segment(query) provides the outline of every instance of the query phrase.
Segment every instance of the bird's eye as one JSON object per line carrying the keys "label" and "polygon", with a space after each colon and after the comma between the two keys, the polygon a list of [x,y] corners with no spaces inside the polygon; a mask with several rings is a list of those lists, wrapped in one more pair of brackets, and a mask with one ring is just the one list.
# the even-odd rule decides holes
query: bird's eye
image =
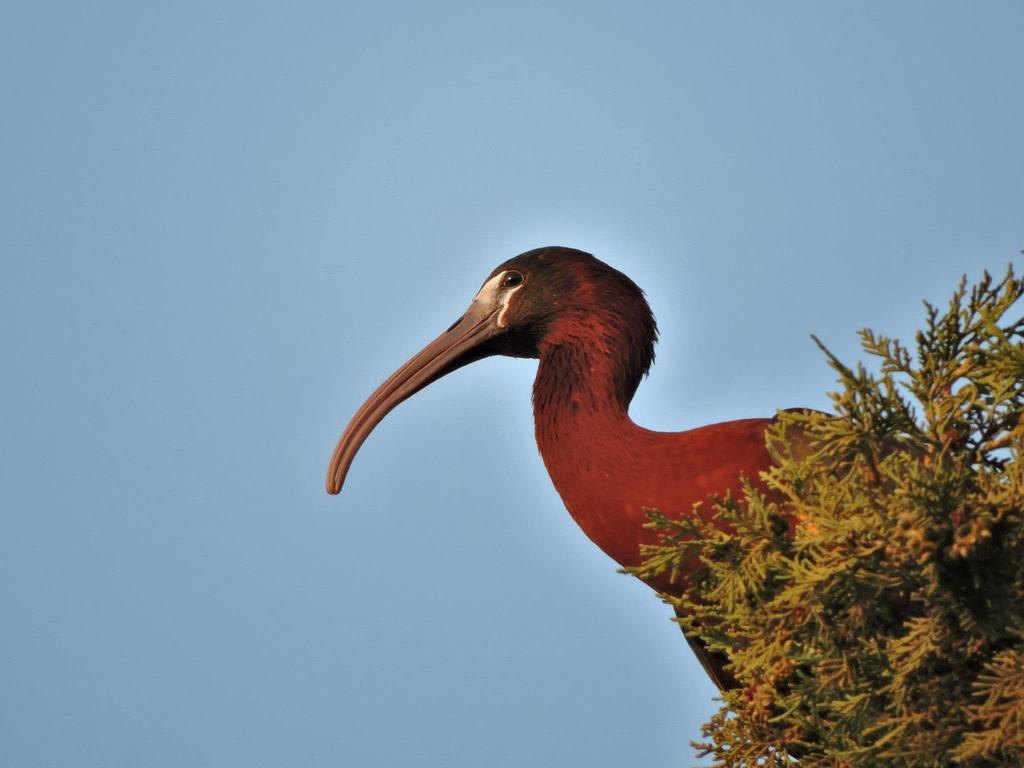
{"label": "bird's eye", "polygon": [[501,286],[504,290],[518,286],[524,282],[524,276],[519,271],[507,271],[501,281]]}

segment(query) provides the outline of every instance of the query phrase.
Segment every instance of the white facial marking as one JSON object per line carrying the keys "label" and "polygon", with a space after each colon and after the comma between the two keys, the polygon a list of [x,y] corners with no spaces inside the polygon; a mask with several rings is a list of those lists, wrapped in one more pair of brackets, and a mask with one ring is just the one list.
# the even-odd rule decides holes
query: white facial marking
{"label": "white facial marking", "polygon": [[512,296],[523,284],[504,290],[500,288],[501,281],[508,272],[503,271],[490,279],[484,284],[472,302],[481,304],[488,312],[497,310],[497,325],[504,328],[506,324],[506,316]]}
{"label": "white facial marking", "polygon": [[481,288],[473,300],[475,303],[479,303],[487,309],[492,309],[498,307],[498,297],[500,282],[505,273],[500,273],[487,281]]}
{"label": "white facial marking", "polygon": [[506,316],[512,296],[522,285],[522,282],[520,285],[506,290],[502,293],[500,301],[501,305],[501,309],[497,318],[497,323],[499,327],[506,327]]}

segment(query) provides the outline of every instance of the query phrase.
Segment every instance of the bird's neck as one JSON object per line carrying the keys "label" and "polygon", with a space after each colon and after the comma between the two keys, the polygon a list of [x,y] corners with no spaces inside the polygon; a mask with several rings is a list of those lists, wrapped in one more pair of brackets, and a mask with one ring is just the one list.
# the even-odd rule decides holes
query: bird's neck
{"label": "bird's neck", "polygon": [[623,397],[620,382],[623,376],[616,369],[615,360],[600,349],[586,343],[562,343],[541,348],[538,370],[533,389],[533,403],[538,443],[542,448],[575,436],[583,429],[595,428],[599,425],[615,432],[635,426],[628,415],[628,399]]}
{"label": "bird's neck", "polygon": [[587,342],[571,338],[541,345],[539,365],[533,393],[536,437],[539,449],[554,485],[570,513],[586,534],[621,565],[635,565],[639,554],[637,537],[642,528],[644,511],[638,503],[633,509],[623,493],[630,489],[629,477],[636,467],[635,454],[644,452],[644,435],[652,434],[634,424],[628,414],[628,397],[622,396],[623,371],[616,369],[617,356],[603,346],[601,335],[590,335]]}
{"label": "bird's neck", "polygon": [[632,424],[628,416],[628,406],[641,379],[654,359],[650,339],[644,340],[644,331],[632,322],[625,322],[613,312],[603,308],[580,308],[575,312],[566,312],[538,344],[539,365],[533,393],[535,416],[540,419],[557,421],[596,418]]}

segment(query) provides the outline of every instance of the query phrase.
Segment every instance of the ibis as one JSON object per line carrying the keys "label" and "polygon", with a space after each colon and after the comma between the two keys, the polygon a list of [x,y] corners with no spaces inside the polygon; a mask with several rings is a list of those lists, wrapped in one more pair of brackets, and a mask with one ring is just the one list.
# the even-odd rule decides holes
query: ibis
{"label": "ibis", "polygon": [[[755,480],[772,465],[764,435],[773,418],[751,418],[712,424],[681,432],[652,431],[635,424],[629,416],[630,401],[653,362],[658,327],[642,290],[624,274],[585,252],[565,247],[545,247],[525,252],[499,265],[489,275],[461,318],[386,379],[355,413],[338,442],[329,463],[326,481],[328,493],[339,494],[357,451],[376,425],[397,405],[431,383],[465,365],[495,354],[539,360],[532,394],[536,441],[547,471],[568,512],[585,534],[623,568],[641,565],[641,546],[658,543],[657,534],[645,525],[649,508],[671,517],[695,514],[694,505],[712,495],[740,492],[742,476]],[[707,650],[697,638],[687,638],[703,666],[720,689],[735,686],[722,657]],[[694,560],[671,581],[662,575],[645,580],[661,593],[679,594],[699,564]]]}

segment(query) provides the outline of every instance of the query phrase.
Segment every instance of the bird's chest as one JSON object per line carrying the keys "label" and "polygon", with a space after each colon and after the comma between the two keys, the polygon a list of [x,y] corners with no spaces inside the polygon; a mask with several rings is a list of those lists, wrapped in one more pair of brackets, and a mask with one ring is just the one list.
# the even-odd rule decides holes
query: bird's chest
{"label": "bird's chest", "polygon": [[[759,471],[769,464],[763,441],[763,423],[726,430],[730,450],[726,456],[709,448],[697,433],[685,441],[680,433],[670,434],[639,431],[625,436],[606,431],[607,438],[561,432],[556,439],[538,435],[539,447],[554,485],[570,514],[588,537],[619,564],[625,567],[639,566],[643,560],[643,546],[660,544],[658,533],[647,526],[652,509],[674,519],[694,514],[694,505],[703,502],[699,513],[710,512],[709,495],[740,494],[742,474],[756,481]],[[683,575],[698,567],[696,560],[691,567],[683,566]],[[654,588],[665,589],[666,585],[658,582]]]}
{"label": "bird's chest", "polygon": [[616,452],[601,450],[600,443],[581,444],[575,440],[541,442],[541,452],[554,485],[570,514],[585,534],[600,548],[621,566],[632,567],[642,563],[642,546],[658,543],[657,533],[644,526],[649,522],[649,511],[656,510],[675,516],[685,509],[692,509],[692,501],[679,498],[680,494],[660,488],[646,457],[630,451]]}

